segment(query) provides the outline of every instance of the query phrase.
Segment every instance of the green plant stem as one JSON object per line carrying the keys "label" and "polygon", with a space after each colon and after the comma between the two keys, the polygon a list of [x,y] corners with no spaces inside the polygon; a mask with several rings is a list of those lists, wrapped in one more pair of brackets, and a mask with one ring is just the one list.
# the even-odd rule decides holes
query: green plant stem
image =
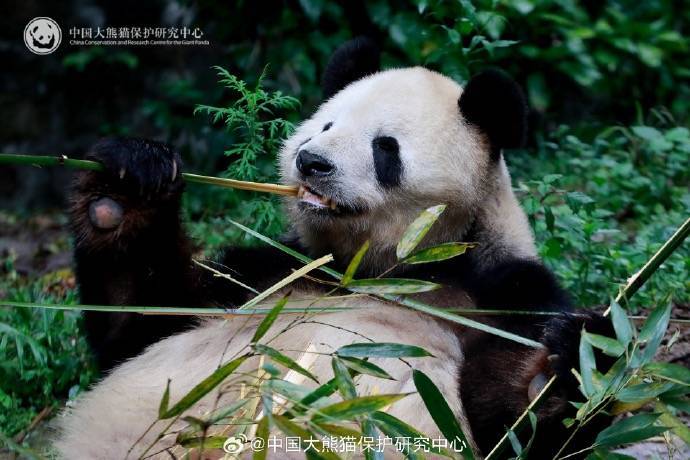
{"label": "green plant stem", "polygon": [[[0,154],[0,165],[17,165],[45,167],[63,166],[72,169],[83,170],[102,171],[103,167],[100,163],[88,160],[81,160],[71,159],[63,155],[59,156],[49,156],[4,154]],[[252,182],[186,173],[182,173],[182,177],[189,183],[204,184],[236,189],[271,193],[288,196],[295,196],[298,188],[290,186]]]}
{"label": "green plant stem", "polygon": [[543,404],[548,397],[550,390],[555,385],[556,377],[554,374],[535,398],[515,422],[491,451],[485,458],[485,460],[493,460],[499,458],[508,446],[510,444],[510,440],[508,436],[508,432],[511,431],[517,434],[526,426],[529,419],[527,414],[531,411],[533,412]]}
{"label": "green plant stem", "polygon": [[[616,303],[620,304],[623,300],[627,303],[632,296],[636,293],[649,278],[658,268],[683,242],[690,234],[690,218],[688,218],[666,242],[639,271],[629,278],[628,282],[615,299]],[[604,316],[608,316],[610,312],[610,307],[605,311]]]}

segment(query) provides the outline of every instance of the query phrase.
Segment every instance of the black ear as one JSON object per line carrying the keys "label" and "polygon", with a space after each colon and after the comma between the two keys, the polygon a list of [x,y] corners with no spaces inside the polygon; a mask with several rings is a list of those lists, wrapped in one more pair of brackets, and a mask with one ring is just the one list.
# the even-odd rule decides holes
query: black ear
{"label": "black ear", "polygon": [[323,93],[325,99],[329,98],[349,84],[379,70],[380,66],[380,52],[379,48],[374,41],[366,37],[358,37],[345,43],[338,48],[331,57],[324,72],[322,81]]}
{"label": "black ear", "polygon": [[497,69],[489,69],[475,76],[469,81],[460,97],[458,102],[460,110],[467,122],[474,125],[487,136],[492,148],[492,154],[498,157],[502,148],[514,148],[522,146],[525,140],[527,119],[527,105],[525,97],[522,91],[515,81],[504,72]]}

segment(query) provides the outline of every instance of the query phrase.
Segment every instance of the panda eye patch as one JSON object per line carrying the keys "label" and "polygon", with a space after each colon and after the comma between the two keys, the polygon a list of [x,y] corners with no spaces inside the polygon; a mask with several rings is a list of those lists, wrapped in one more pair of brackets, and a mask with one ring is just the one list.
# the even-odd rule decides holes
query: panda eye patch
{"label": "panda eye patch", "polygon": [[332,126],[333,124],[333,122],[329,122],[325,125],[324,126],[322,132],[328,131]]}
{"label": "panda eye patch", "polygon": [[373,142],[375,147],[389,153],[398,153],[399,147],[397,140],[395,138],[387,136],[383,136],[375,138]]}
{"label": "panda eye patch", "polygon": [[378,181],[384,187],[388,188],[396,186],[400,184],[402,173],[402,163],[399,154],[399,144],[395,138],[387,136],[382,136],[374,139],[372,143],[375,170]]}

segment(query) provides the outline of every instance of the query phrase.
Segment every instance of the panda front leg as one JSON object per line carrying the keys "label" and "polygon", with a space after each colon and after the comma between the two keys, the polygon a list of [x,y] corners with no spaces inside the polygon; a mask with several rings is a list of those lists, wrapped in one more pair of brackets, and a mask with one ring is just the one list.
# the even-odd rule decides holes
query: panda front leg
{"label": "panda front leg", "polygon": [[[579,345],[581,329],[608,336],[613,332],[610,322],[599,314],[583,311],[573,312],[567,296],[559,286],[551,272],[537,261],[510,261],[498,266],[483,274],[474,294],[478,308],[547,311],[559,313],[555,316],[527,315],[489,316],[482,322],[540,342],[544,348],[527,347],[497,336],[470,330],[463,338],[465,360],[460,377],[460,393],[472,430],[473,438],[485,456],[539,393],[552,376],[556,375],[556,381],[545,403],[535,411],[539,421],[529,458],[552,458],[572,433],[561,423],[565,417],[574,417],[576,410],[569,402],[584,400],[571,369],[579,369]],[[567,454],[591,445],[596,435],[609,421],[607,417],[599,417],[578,432],[568,445]],[[532,433],[527,427],[520,436],[524,447]],[[610,359],[598,355],[597,362],[604,366],[611,364]],[[505,452],[504,458],[513,456],[511,452]]]}
{"label": "panda front leg", "polygon": [[[82,303],[97,305],[178,305],[201,306],[207,303],[203,275],[192,267],[190,243],[185,233],[178,214],[183,187],[180,157],[173,149],[162,143],[137,139],[106,139],[98,142],[85,157],[100,162],[104,167],[104,171],[83,171],[76,175],[71,200],[71,225],[74,237],[76,274]],[[105,370],[122,360],[138,353],[147,345],[190,324],[189,317],[167,316],[145,316],[133,313],[87,312],[84,317],[87,334],[101,369]]]}

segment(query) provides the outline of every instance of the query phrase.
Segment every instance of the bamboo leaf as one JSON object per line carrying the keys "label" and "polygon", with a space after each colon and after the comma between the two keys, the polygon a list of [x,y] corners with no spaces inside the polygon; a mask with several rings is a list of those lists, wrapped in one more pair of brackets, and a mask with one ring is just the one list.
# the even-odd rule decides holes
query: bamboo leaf
{"label": "bamboo leaf", "polygon": [[406,264],[418,264],[442,261],[452,258],[465,253],[467,249],[475,247],[477,244],[469,243],[464,243],[450,242],[429,247],[415,252],[411,255],[405,258],[402,262]]}
{"label": "bamboo leaf", "polygon": [[345,272],[341,281],[342,285],[346,286],[352,281],[357,270],[362,260],[369,248],[370,242],[367,240],[360,248],[355,255],[351,260]]}
{"label": "bamboo leaf", "polygon": [[424,237],[445,209],[446,205],[438,205],[427,209],[420,214],[407,228],[397,246],[396,251],[397,258],[401,260],[408,256],[414,250]]}
{"label": "bamboo leaf", "polygon": [[303,450],[306,450],[307,457],[328,460],[338,460],[339,458],[335,453],[328,451],[318,437],[310,431],[305,429],[283,416],[275,414],[271,416],[274,424],[286,435],[300,438]]}
{"label": "bamboo leaf", "polygon": [[251,340],[252,343],[258,342],[265,334],[270,328],[277,318],[280,313],[287,303],[290,293],[282,297],[264,318],[257,328]]}
{"label": "bamboo leaf", "polygon": [[676,385],[671,382],[655,382],[651,383],[645,383],[634,385],[624,388],[618,392],[615,396],[617,400],[626,403],[633,403],[650,401],[660,395],[674,388]]}
{"label": "bamboo leaf", "polygon": [[655,409],[661,413],[660,420],[666,426],[667,426],[690,447],[690,427],[685,423],[673,414],[667,406],[661,402],[657,402],[655,405]]}
{"label": "bamboo leaf", "polygon": [[413,372],[413,380],[416,388],[432,418],[449,443],[455,443],[457,448],[459,442],[468,447],[468,452],[464,454],[464,458],[468,460],[474,460],[474,455],[469,447],[470,445],[458,422],[456,417],[441,392],[428,376],[421,371],[415,369]]}
{"label": "bamboo leaf", "polygon": [[633,329],[629,318],[623,309],[613,298],[610,304],[611,317],[612,323],[618,340],[625,348],[629,344],[633,336]]}
{"label": "bamboo leaf", "polygon": [[340,402],[321,408],[318,413],[314,414],[313,419],[315,422],[334,419],[335,420],[345,420],[349,421],[354,420],[360,416],[367,415],[384,407],[388,406],[401,399],[409,395],[409,393],[401,394],[388,394],[363,396]]}
{"label": "bamboo leaf", "polygon": [[370,294],[410,294],[430,291],[440,288],[440,284],[427,281],[411,279],[389,278],[373,278],[369,279],[352,280],[346,287],[354,292]]}
{"label": "bamboo leaf", "polygon": [[690,385],[690,369],[680,365],[671,363],[661,362],[654,362],[644,365],[643,371],[667,380],[684,385]]}
{"label": "bamboo leaf", "polygon": [[189,448],[201,448],[202,444],[205,449],[222,449],[228,437],[218,436],[202,436],[200,437],[183,437],[178,440],[178,442],[182,447]]}
{"label": "bamboo leaf", "polygon": [[244,399],[236,401],[225,407],[218,408],[209,415],[206,422],[208,425],[212,425],[235,414],[235,413],[249,402],[249,399]]}
{"label": "bamboo leaf", "polygon": [[272,393],[276,393],[284,397],[290,401],[299,401],[311,393],[310,389],[304,386],[293,383],[292,382],[280,379],[269,379],[261,385]]}
{"label": "bamboo leaf", "polygon": [[332,359],[332,366],[336,382],[340,393],[344,399],[352,399],[357,397],[357,395],[354,382],[345,364],[335,355]]}
{"label": "bamboo leaf", "polygon": [[[405,438],[416,439],[430,451],[435,454],[453,458],[453,456],[445,449],[441,449],[432,445],[428,437],[403,421],[385,412],[377,411],[369,417],[384,434],[391,438]],[[415,451],[407,453],[408,458],[414,458]]]}
{"label": "bamboo leaf", "polygon": [[305,369],[296,362],[293,359],[270,347],[262,344],[254,344],[253,348],[259,353],[268,356],[276,362],[307,377],[317,383],[319,383],[317,378],[312,373]]}
{"label": "bamboo leaf", "polygon": [[264,460],[267,458],[268,448],[268,441],[270,430],[269,417],[265,416],[258,422],[255,439],[263,439],[262,447],[258,448],[253,444],[252,450],[253,450],[252,460]]}
{"label": "bamboo leaf", "polygon": [[420,357],[433,356],[432,354],[420,347],[395,343],[354,343],[352,344],[343,346],[336,351],[337,355],[343,357],[369,357],[390,358],[413,357]]}
{"label": "bamboo leaf", "polygon": [[161,399],[159,406],[158,415],[159,419],[162,419],[164,414],[168,411],[169,404],[170,390],[170,386],[171,380],[168,378],[165,390]]}
{"label": "bamboo leaf", "polygon": [[583,336],[589,344],[601,350],[606,354],[613,357],[619,357],[625,352],[625,348],[617,340],[607,337],[601,335],[583,332]]}
{"label": "bamboo leaf", "polygon": [[642,363],[646,363],[652,360],[663,338],[669,323],[672,305],[669,302],[654,309],[641,329],[639,337],[639,341],[646,342],[644,350],[641,357]]}
{"label": "bamboo leaf", "polygon": [[276,283],[253,298],[241,306],[240,309],[251,308],[274,293],[313,270],[333,261],[333,256],[329,254],[307,264]]}
{"label": "bamboo leaf", "polygon": [[380,367],[368,361],[361,359],[350,357],[340,356],[341,361],[349,368],[361,374],[365,374],[384,379],[395,380],[393,377]]}
{"label": "bamboo leaf", "polygon": [[582,378],[582,385],[585,396],[589,397],[595,393],[596,389],[593,382],[593,372],[596,368],[596,363],[592,347],[583,333],[580,340],[579,353],[580,374]]}
{"label": "bamboo leaf", "polygon": [[607,428],[600,432],[596,439],[596,446],[614,446],[643,440],[661,433],[665,432],[667,428],[652,425],[659,418],[659,414],[639,414],[622,420]]}
{"label": "bamboo leaf", "polygon": [[188,409],[216,387],[239,367],[248,357],[248,354],[237,358],[216,369],[213,373],[198,384],[171,408],[158,418],[162,419],[168,419],[176,416]]}

